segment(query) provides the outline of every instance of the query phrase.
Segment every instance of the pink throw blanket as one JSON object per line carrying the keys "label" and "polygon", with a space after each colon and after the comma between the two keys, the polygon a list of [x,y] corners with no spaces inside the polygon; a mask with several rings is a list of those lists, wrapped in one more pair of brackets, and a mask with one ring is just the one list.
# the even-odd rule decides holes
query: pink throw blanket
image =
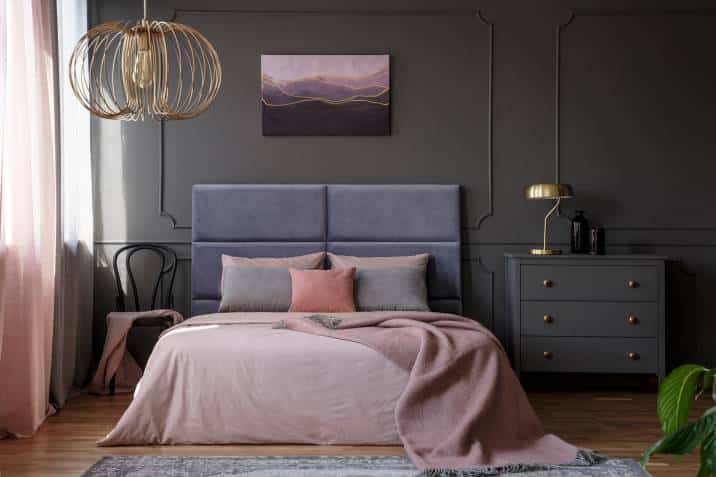
{"label": "pink throw blanket", "polygon": [[361,343],[374,349],[396,364],[410,372],[409,381],[397,403],[395,417],[399,434],[410,459],[420,469],[460,469],[482,466],[499,466],[509,464],[556,464],[574,461],[578,449],[553,435],[545,435],[540,423],[517,379],[499,342],[491,333],[475,321],[454,315],[406,313],[379,313],[360,318],[342,319],[338,316],[317,315],[283,320],[276,327]]}
{"label": "pink throw blanket", "polygon": [[578,460],[577,449],[554,436],[545,434],[497,339],[479,323],[456,315],[427,312],[362,312],[309,317],[304,313],[223,313],[194,317],[165,332],[156,345],[132,402],[116,426],[98,445],[273,443],[352,444],[397,442],[399,437],[413,463],[421,469],[491,467],[513,464],[559,464]]}
{"label": "pink throw blanket", "polygon": [[182,315],[174,310],[161,309],[156,310],[137,312],[112,312],[107,315],[107,331],[102,355],[96,372],[88,388],[89,392],[99,394],[105,394],[109,392],[109,386],[112,378],[116,376],[115,383],[115,392],[132,392],[142,374],[141,369],[132,356],[126,352],[127,337],[135,320],[142,318],[171,317],[174,325],[184,320]]}

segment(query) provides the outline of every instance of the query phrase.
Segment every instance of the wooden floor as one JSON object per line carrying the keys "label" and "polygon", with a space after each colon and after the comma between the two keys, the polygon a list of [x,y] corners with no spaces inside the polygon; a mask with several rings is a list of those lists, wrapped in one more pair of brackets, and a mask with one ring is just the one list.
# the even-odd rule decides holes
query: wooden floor
{"label": "wooden floor", "polygon": [[[128,396],[101,397],[81,396],[74,399],[58,414],[49,418],[33,439],[0,440],[0,477],[21,475],[44,476],[78,476],[103,455],[349,455],[401,455],[401,447],[299,446],[179,446],[97,448],[95,442],[109,431],[129,402]],[[655,416],[655,393],[535,392],[529,395],[548,432],[555,433],[578,446],[598,450],[613,457],[627,457],[637,459],[645,447],[660,436]],[[674,459],[659,457],[647,468],[654,476],[693,477],[696,473],[696,456],[689,456],[678,463]],[[703,410],[706,403],[698,407]]]}

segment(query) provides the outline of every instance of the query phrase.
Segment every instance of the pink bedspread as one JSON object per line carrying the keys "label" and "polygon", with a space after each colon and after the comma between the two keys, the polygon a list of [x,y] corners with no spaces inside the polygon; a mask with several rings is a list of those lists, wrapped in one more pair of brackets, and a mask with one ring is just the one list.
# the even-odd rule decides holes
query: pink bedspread
{"label": "pink bedspread", "polygon": [[[577,449],[552,435],[545,435],[495,336],[474,321],[448,314],[412,312],[343,313],[314,319],[301,314],[221,314],[196,317],[173,328],[160,339],[135,394],[135,398],[115,429],[99,444],[266,442],[381,443],[395,429],[411,459],[418,468],[461,468],[518,463],[551,464],[572,461]],[[272,339],[257,339],[264,345],[273,344],[259,353],[254,345],[242,352],[243,339],[233,339],[248,333],[256,343],[257,332]],[[395,427],[388,428],[381,421],[389,411]],[[224,336],[235,343],[232,353],[227,353]],[[360,356],[355,346],[371,352],[354,362],[351,358]],[[327,376],[343,389],[327,388]],[[282,329],[273,329],[266,325],[280,320]],[[345,398],[345,407],[340,409],[340,396]],[[296,341],[307,348],[295,348]]]}

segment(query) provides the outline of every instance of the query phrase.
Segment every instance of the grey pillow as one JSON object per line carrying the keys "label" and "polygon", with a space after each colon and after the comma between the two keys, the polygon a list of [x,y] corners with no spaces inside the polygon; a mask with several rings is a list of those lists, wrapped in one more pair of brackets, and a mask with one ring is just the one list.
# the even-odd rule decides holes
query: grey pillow
{"label": "grey pillow", "polygon": [[291,288],[291,278],[287,268],[243,267],[225,267],[223,271],[222,296],[218,312],[286,312],[290,308],[292,295]]}
{"label": "grey pillow", "polygon": [[399,268],[358,268],[355,274],[354,289],[356,308],[361,311],[430,311],[427,299],[427,290],[424,270],[420,268],[401,267]]}

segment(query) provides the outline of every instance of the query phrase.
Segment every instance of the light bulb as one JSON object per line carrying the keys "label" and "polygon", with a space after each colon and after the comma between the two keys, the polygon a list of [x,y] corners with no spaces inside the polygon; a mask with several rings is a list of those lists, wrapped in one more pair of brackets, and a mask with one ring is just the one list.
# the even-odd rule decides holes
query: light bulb
{"label": "light bulb", "polygon": [[137,86],[143,89],[148,87],[152,84],[154,75],[154,70],[151,58],[150,51],[147,49],[140,49],[136,56],[132,75],[132,79]]}

